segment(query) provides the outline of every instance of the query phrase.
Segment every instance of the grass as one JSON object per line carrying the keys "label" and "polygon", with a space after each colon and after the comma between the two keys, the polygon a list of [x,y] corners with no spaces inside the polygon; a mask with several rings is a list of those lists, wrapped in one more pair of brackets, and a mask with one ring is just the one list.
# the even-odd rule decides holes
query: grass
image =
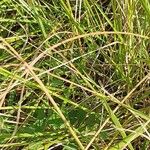
{"label": "grass", "polygon": [[125,149],[136,150],[134,149],[146,150],[150,149],[150,122],[150,97],[150,24],[150,4],[148,0],[127,0],[123,1],[111,0],[102,1],[96,0],[53,0],[49,1],[31,0],[2,0],[0,3],[0,103],[0,149],[46,150],[51,147],[57,144],[62,143],[64,150],[74,150],[78,149],[85,150],[91,149],[98,150],[121,150]]}

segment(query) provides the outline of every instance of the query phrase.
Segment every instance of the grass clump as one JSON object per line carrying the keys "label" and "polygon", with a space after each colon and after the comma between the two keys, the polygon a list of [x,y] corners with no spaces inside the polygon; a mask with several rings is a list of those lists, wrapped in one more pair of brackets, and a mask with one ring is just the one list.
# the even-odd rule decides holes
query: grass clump
{"label": "grass clump", "polygon": [[0,103],[0,149],[46,149],[61,143],[62,150],[79,149],[86,150],[90,149],[101,150],[119,150],[127,148],[131,150],[138,149],[149,150],[150,140],[149,126],[150,114],[150,104],[149,100],[150,94],[150,27],[150,21],[149,17],[150,13],[150,4],[148,0],[140,0],[136,1],[132,0],[121,1],[113,0],[100,1],[92,0],[53,0],[49,1],[21,0],[2,0],[0,3]]}

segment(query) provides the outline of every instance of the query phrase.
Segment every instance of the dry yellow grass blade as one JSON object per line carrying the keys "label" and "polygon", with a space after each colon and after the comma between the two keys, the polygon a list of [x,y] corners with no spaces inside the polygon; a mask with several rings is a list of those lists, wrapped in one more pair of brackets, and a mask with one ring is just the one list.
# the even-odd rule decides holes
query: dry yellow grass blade
{"label": "dry yellow grass blade", "polygon": [[73,41],[77,39],[83,38],[91,36],[102,35],[107,35],[116,34],[117,36],[117,34],[121,35],[119,34],[124,35],[133,36],[146,39],[150,39],[150,37],[138,34],[126,32],[118,32],[110,31],[106,31],[104,32],[93,32],[85,34],[80,35],[70,38],[67,39],[61,42],[54,45],[47,49],[43,52],[37,57],[32,62],[31,64],[32,66],[40,60],[47,52],[52,50],[58,47],[63,44],[67,43],[71,41]]}
{"label": "dry yellow grass blade", "polygon": [[6,39],[0,38],[0,42],[1,40],[6,46],[7,47],[9,48],[11,54],[13,53],[16,58],[22,62],[24,64],[26,68],[30,73],[33,77],[35,81],[39,84],[41,89],[46,95],[52,104],[59,115],[64,122],[70,132],[74,138],[80,148],[80,149],[84,150],[84,147],[78,137],[68,121],[67,120],[60,109],[57,105],[53,98],[52,97],[49,93],[47,89],[44,85],[43,83],[35,73],[30,65],[26,62],[24,60],[16,51],[10,44],[9,46],[9,42],[8,44],[5,40]]}

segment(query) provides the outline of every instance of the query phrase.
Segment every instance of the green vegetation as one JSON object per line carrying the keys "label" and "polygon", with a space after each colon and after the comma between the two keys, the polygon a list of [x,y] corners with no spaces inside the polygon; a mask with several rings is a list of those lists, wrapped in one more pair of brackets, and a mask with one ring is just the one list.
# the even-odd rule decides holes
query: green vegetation
{"label": "green vegetation", "polygon": [[126,148],[130,150],[150,150],[150,138],[150,4],[149,0],[55,0],[1,0],[0,3],[0,149],[9,150],[46,150],[55,144],[62,143],[64,150],[75,150],[79,149],[84,150],[92,149],[97,150],[122,150]]}

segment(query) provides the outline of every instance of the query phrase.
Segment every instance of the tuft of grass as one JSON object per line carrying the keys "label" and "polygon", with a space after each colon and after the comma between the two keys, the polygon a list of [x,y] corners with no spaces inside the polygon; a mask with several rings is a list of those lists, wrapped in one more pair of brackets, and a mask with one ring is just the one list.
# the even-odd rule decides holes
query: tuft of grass
{"label": "tuft of grass", "polygon": [[150,2],[147,0],[140,0],[136,1],[132,0],[119,1],[115,0],[53,0],[49,1],[43,0],[2,0],[0,3],[0,149],[41,149],[46,150],[60,143],[64,150],[77,149],[85,150],[92,149],[98,150],[102,149],[106,150],[141,149],[150,149],[150,126],[149,122],[150,118],[150,104],[149,100],[150,94],[150,21]]}

